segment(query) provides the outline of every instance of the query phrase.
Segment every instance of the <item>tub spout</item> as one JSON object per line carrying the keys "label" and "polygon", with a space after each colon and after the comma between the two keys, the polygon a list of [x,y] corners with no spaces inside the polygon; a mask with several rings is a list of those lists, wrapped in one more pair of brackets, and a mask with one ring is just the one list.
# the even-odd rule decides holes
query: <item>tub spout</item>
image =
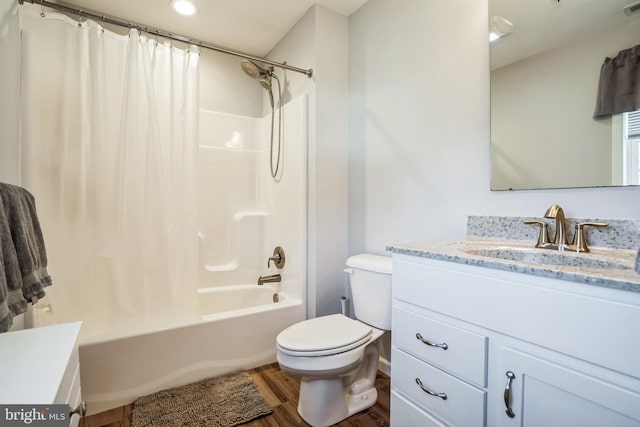
{"label": "tub spout", "polygon": [[281,282],[281,275],[279,274],[273,274],[275,275],[259,276],[257,284],[259,285],[263,285],[264,283],[268,283]]}

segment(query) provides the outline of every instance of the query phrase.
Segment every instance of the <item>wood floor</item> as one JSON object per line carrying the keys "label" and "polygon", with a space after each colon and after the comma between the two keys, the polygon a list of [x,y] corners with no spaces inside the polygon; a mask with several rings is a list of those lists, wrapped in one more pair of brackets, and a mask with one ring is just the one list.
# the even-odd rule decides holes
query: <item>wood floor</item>
{"label": "wood floor", "polygon": [[[301,419],[297,411],[299,388],[299,381],[284,374],[276,363],[250,370],[249,374],[267,403],[273,408],[274,413],[241,425],[245,427],[302,427],[310,425]],[[390,380],[388,376],[379,372],[375,383],[378,390],[378,400],[376,405],[337,424],[336,427],[389,427],[390,399]],[[80,427],[130,427],[132,404],[122,407],[87,417],[81,420]]]}

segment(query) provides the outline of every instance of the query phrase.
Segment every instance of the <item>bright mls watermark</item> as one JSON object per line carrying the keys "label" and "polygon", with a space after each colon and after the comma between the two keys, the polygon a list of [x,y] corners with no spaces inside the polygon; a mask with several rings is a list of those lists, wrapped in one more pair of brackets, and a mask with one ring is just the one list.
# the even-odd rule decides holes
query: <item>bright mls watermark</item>
{"label": "bright mls watermark", "polygon": [[0,405],[0,427],[30,426],[39,427],[68,427],[70,423],[69,406],[62,404],[54,404],[52,405]]}

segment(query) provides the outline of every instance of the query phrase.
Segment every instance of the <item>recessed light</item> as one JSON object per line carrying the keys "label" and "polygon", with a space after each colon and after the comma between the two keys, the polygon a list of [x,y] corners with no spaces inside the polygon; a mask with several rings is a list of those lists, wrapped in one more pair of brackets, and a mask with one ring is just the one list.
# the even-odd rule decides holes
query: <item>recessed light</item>
{"label": "recessed light", "polygon": [[193,15],[197,12],[197,8],[193,2],[189,0],[171,0],[171,6],[177,13],[188,16]]}

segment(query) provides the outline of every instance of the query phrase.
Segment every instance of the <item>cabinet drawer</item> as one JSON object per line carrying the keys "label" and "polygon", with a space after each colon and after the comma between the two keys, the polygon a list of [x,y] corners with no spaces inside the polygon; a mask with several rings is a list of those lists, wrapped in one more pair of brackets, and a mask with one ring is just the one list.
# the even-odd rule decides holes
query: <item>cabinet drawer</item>
{"label": "cabinet drawer", "polygon": [[[392,319],[392,337],[394,345],[407,352],[412,354],[425,361],[454,373],[483,387],[486,385],[486,364],[487,338],[452,325],[435,320],[428,317],[398,308],[394,308]],[[417,334],[430,342],[440,344],[446,344],[447,349],[428,345],[418,338]]]}
{"label": "cabinet drawer", "polygon": [[447,427],[447,426],[395,392],[391,392],[391,408],[392,414],[390,422],[391,427]]}
{"label": "cabinet drawer", "polygon": [[[485,410],[486,392],[477,388],[407,354],[394,347],[392,351],[393,373],[391,377],[392,387],[415,402],[421,407],[453,424],[468,427],[483,427],[485,423]],[[420,380],[423,386],[436,393],[446,393],[446,400],[436,396],[429,395],[417,384],[416,379]]]}

